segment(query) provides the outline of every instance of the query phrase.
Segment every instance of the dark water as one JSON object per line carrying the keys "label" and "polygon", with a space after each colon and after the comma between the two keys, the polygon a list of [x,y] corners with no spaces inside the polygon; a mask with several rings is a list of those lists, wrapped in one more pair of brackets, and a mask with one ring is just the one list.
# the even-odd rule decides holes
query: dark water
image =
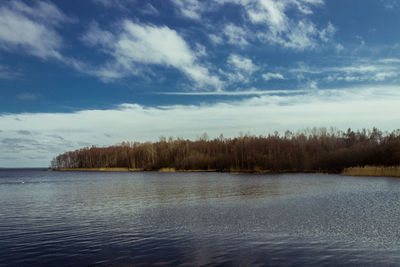
{"label": "dark water", "polygon": [[367,266],[386,266],[400,265],[400,179],[382,178],[343,177],[334,175],[302,174],[268,175],[257,175],[214,173],[106,173],[50,172],[35,170],[0,170],[0,265],[10,266],[121,265],[133,266],[162,265],[276,266],[342,265]]}

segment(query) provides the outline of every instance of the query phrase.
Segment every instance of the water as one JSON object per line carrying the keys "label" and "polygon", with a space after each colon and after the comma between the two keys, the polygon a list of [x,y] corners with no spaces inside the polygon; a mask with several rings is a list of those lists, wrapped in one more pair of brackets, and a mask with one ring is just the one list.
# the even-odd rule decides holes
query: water
{"label": "water", "polygon": [[0,170],[0,265],[5,266],[133,265],[138,266],[156,265],[269,266],[351,265],[358,266],[397,266],[400,262],[400,180],[393,178],[344,177],[336,175],[302,174],[260,175],[216,173],[108,173],[50,172],[39,170]]}

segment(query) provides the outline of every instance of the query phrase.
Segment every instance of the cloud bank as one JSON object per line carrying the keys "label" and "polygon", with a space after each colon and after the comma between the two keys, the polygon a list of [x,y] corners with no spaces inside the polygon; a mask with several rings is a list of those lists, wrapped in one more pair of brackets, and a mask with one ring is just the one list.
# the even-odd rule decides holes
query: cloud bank
{"label": "cloud bank", "polygon": [[134,104],[122,104],[113,109],[103,110],[84,110],[71,113],[41,113],[7,114],[0,116],[0,159],[1,167],[36,166],[48,166],[50,159],[60,153],[90,145],[105,146],[115,144],[122,141],[142,141],[157,140],[159,136],[170,136],[194,139],[206,131],[210,137],[216,137],[221,133],[231,138],[242,132],[249,132],[257,135],[270,133],[274,131],[297,130],[309,126],[334,126],[344,130],[348,128],[378,127],[384,130],[391,130],[398,127],[400,87],[364,87],[360,88],[337,89],[316,91],[312,90],[300,94],[284,95],[263,95],[243,100],[205,105],[170,105],[155,107],[150,107]]}

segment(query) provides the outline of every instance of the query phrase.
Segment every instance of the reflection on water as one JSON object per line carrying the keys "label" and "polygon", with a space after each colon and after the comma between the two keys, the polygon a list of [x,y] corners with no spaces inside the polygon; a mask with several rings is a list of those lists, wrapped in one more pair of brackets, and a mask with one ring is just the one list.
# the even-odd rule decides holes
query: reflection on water
{"label": "reflection on water", "polygon": [[93,265],[181,265],[239,265],[250,266],[287,265],[396,265],[400,260],[398,253],[400,246],[400,180],[389,178],[367,178],[309,174],[260,175],[213,173],[104,173],[50,172],[35,170],[0,170],[0,265]]}

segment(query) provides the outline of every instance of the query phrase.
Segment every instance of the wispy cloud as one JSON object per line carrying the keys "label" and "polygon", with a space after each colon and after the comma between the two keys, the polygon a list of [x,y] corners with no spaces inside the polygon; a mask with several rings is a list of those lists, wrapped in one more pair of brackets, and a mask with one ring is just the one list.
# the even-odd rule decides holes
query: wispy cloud
{"label": "wispy cloud", "polygon": [[172,1],[175,5],[179,13],[183,16],[190,19],[199,20],[201,19],[201,13],[207,10],[207,5],[212,3],[205,3],[201,1],[195,0],[172,0]]}
{"label": "wispy cloud", "polygon": [[128,5],[131,4],[135,3],[135,0],[92,0],[93,3],[100,5],[106,8],[116,8],[120,10],[121,11],[128,11]]}
{"label": "wispy cloud", "polygon": [[14,79],[20,76],[21,74],[20,72],[11,70],[8,66],[0,65],[0,79]]}
{"label": "wispy cloud", "polygon": [[[203,14],[209,12],[215,12],[216,9],[220,9],[226,4],[232,4],[240,6],[249,25],[256,26],[257,30],[251,29],[247,27],[235,25],[227,22],[221,31],[226,38],[226,43],[237,45],[242,47],[249,44],[249,39],[258,40],[266,43],[282,45],[284,47],[296,50],[312,49],[318,46],[321,42],[326,43],[332,39],[336,31],[336,29],[332,23],[328,22],[325,27],[320,27],[311,21],[309,16],[313,14],[313,8],[324,6],[324,0],[287,0],[283,1],[273,0],[236,0],[210,1],[206,3],[200,1],[190,0],[173,0],[173,2],[182,15],[200,22]],[[210,39],[217,44],[222,43],[222,38],[215,33],[210,33]],[[295,16],[288,16],[288,12],[296,12]]]}
{"label": "wispy cloud", "polygon": [[328,77],[329,80],[348,81],[382,81],[399,76],[398,72],[399,68],[393,65],[383,64],[372,64],[368,65],[357,65],[337,67],[331,67],[326,69],[326,71],[331,72]]}
{"label": "wispy cloud", "polygon": [[144,14],[156,16],[159,15],[159,11],[152,5],[149,3],[147,3],[141,10],[142,13]]}
{"label": "wispy cloud", "polygon": [[335,48],[336,52],[340,52],[344,50],[344,46],[340,43],[337,43],[335,46]]}
{"label": "wispy cloud", "polygon": [[400,58],[385,58],[378,60],[380,63],[389,64],[400,64]]}
{"label": "wispy cloud", "polygon": [[243,56],[235,54],[231,54],[228,59],[228,64],[234,69],[243,71],[249,74],[251,74],[259,68],[254,64],[250,58],[247,58]]}
{"label": "wispy cloud", "polygon": [[383,5],[385,8],[389,9],[393,9],[399,6],[399,1],[397,0],[380,0],[380,1]]}
{"label": "wispy cloud", "polygon": [[288,90],[264,90],[250,89],[252,90],[230,91],[223,91],[201,92],[158,92],[155,94],[172,95],[177,95],[198,96],[210,96],[214,95],[227,96],[250,96],[271,95],[276,95],[299,94],[303,94],[307,91],[303,90],[294,89]]}
{"label": "wispy cloud", "polygon": [[59,26],[63,23],[70,22],[68,23],[76,22],[76,18],[73,18],[66,15],[55,5],[46,1],[37,1],[35,5],[31,6],[26,5],[25,3],[18,0],[10,2],[11,9],[17,12],[26,16],[34,19],[44,24],[48,25],[52,25]]}
{"label": "wispy cloud", "polygon": [[262,78],[266,81],[272,80],[275,79],[282,80],[286,78],[281,74],[279,73],[266,73],[262,75]]}
{"label": "wispy cloud", "polygon": [[23,2],[18,0],[14,1],[4,1],[0,6],[0,49],[7,50],[29,54],[44,59],[54,58],[61,59],[62,57],[59,50],[63,47],[62,37],[57,33],[56,29],[62,23],[74,21],[58,9],[54,4],[42,1],[37,1],[35,6],[29,6]]}
{"label": "wispy cloud", "polygon": [[216,45],[219,45],[223,43],[223,38],[220,36],[212,33],[208,35],[209,38],[212,43]]}
{"label": "wispy cloud", "polygon": [[26,101],[32,101],[37,99],[37,95],[36,94],[28,93],[19,93],[21,94],[17,94],[16,96],[19,100]]}
{"label": "wispy cloud", "polygon": [[225,74],[230,82],[249,82],[251,79],[253,73],[259,69],[259,67],[255,65],[251,59],[237,54],[231,54],[228,58],[227,62],[228,66],[229,72],[225,72],[222,74]]}
{"label": "wispy cloud", "polygon": [[366,82],[370,81],[379,82],[387,81],[400,76],[399,74],[400,68],[400,61],[396,58],[384,58],[382,59],[359,59],[355,62],[346,65],[324,66],[312,67],[303,63],[299,63],[297,67],[288,70],[289,73],[296,74],[306,74],[315,78],[319,78],[329,82],[337,81],[352,82]]}
{"label": "wispy cloud", "polygon": [[[226,39],[226,42],[230,44],[238,46],[243,47],[249,44],[248,40],[246,39],[250,37],[250,35],[251,35],[249,31],[247,31],[241,27],[233,24],[228,24],[224,26],[223,33]],[[215,37],[214,40],[215,42]]]}
{"label": "wispy cloud", "polygon": [[319,33],[319,36],[322,41],[327,42],[333,38],[333,36],[337,30],[332,24],[332,23],[329,22],[326,28],[322,29]]}
{"label": "wispy cloud", "polygon": [[391,71],[389,72],[378,72],[367,74],[358,75],[346,74],[347,75],[333,74],[329,75],[326,79],[328,81],[337,81],[356,82],[360,82],[373,81],[378,82],[387,80],[393,78],[397,77],[400,75],[396,72]]}

